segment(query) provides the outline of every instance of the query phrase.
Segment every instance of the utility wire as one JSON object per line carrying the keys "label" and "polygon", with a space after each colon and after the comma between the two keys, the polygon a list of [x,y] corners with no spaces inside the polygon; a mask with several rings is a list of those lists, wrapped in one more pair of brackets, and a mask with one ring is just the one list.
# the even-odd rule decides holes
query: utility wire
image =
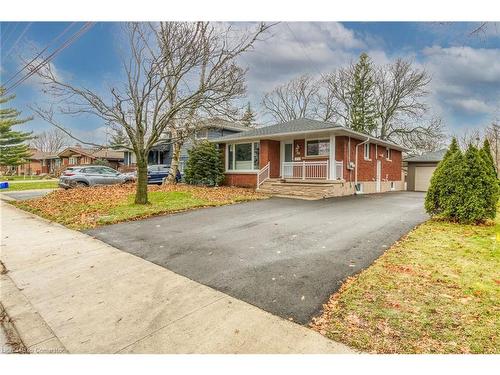
{"label": "utility wire", "polygon": [[51,46],[65,34],[66,34],[69,29],[76,23],[74,22],[73,22],[54,38],[50,41],[48,45],[33,58],[28,62],[3,84],[4,86],[8,84],[10,82],[35,61]]}
{"label": "utility wire", "polygon": [[46,58],[36,66],[26,75],[17,81],[12,85],[5,90],[5,93],[14,89],[17,87],[27,79],[36,73],[40,69],[45,65],[51,61],[54,57],[72,44],[92,27],[94,23],[92,22],[88,22],[79,30],[74,34],[62,45],[53,52]]}
{"label": "utility wire", "polygon": [[312,60],[307,53],[305,45],[299,40],[298,39],[287,21],[285,24],[290,32],[292,36],[295,40],[301,47],[306,57],[309,61],[310,62],[312,67],[317,71],[317,73],[321,76],[322,73],[317,68]]}
{"label": "utility wire", "polygon": [[[18,24],[17,22],[12,24],[12,27],[9,27],[9,31],[8,35],[5,35],[5,39],[3,40],[4,46],[5,46],[8,41],[14,33],[18,26]],[[9,22],[9,26],[11,25]],[[8,32],[4,33],[7,34],[7,33]]]}
{"label": "utility wire", "polygon": [[32,23],[33,22],[29,22],[27,25],[16,40],[15,40],[13,44],[10,48],[6,54],[6,57],[10,55],[10,54],[14,49],[15,47],[25,34],[30,27]]}

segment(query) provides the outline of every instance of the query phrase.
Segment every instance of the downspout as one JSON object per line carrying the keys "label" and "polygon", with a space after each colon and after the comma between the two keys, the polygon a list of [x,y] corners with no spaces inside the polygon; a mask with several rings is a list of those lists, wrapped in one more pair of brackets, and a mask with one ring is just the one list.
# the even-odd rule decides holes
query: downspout
{"label": "downspout", "polygon": [[[370,137],[366,137],[368,138],[364,141],[356,145],[355,152],[355,189],[357,188],[356,187],[358,183],[358,147],[365,144],[370,141]],[[356,189],[355,192],[356,195],[357,193]]]}

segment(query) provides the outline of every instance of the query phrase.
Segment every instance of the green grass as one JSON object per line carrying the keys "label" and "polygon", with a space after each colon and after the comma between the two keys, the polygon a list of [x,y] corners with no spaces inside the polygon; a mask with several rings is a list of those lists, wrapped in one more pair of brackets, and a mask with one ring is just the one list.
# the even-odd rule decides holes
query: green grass
{"label": "green grass", "polygon": [[362,351],[385,353],[500,353],[500,219],[498,214],[496,222],[481,226],[455,224],[436,220],[431,220],[421,225],[388,251],[372,266],[347,282],[330,300],[325,306],[325,314],[311,324],[318,330],[332,339],[341,341]]}
{"label": "green grass", "polygon": [[149,203],[145,205],[133,204],[134,196],[128,197],[126,203],[110,209],[98,218],[98,224],[106,224],[150,216],[161,213],[174,212],[202,206],[214,205],[209,201],[193,197],[191,193],[187,192],[150,192],[148,196],[149,198]]}
{"label": "green grass", "polygon": [[34,175],[32,176],[1,176],[0,179],[2,181],[42,181],[45,180],[39,177],[41,176]]}
{"label": "green grass", "polygon": [[58,181],[31,181],[27,182],[9,182],[9,188],[5,189],[1,189],[0,191],[20,191],[25,190],[44,189],[57,188],[58,186]]}

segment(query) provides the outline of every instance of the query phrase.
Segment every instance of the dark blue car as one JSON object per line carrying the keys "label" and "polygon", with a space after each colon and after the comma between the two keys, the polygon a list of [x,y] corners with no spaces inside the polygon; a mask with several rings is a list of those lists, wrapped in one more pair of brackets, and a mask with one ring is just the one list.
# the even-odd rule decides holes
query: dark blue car
{"label": "dark blue car", "polygon": [[148,166],[148,184],[160,184],[164,181],[162,180],[167,177],[169,173],[170,167],[169,165],[152,165]]}
{"label": "dark blue car", "polygon": [[[164,177],[165,179],[168,175],[170,170],[170,166],[168,165],[152,165],[148,166],[148,184],[162,184]],[[177,172],[176,181],[179,183],[182,177],[179,171]]]}

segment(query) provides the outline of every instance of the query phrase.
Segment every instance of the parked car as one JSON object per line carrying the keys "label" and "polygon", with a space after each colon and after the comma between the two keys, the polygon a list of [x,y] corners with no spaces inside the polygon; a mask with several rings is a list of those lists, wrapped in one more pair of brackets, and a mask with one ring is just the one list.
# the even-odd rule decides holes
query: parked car
{"label": "parked car", "polygon": [[131,177],[121,173],[109,167],[96,165],[88,165],[84,166],[79,166],[69,167],[61,174],[59,181],[59,186],[66,189],[74,187],[83,187],[101,185],[121,184],[133,181]]}
{"label": "parked car", "polygon": [[170,165],[152,165],[148,166],[148,184],[160,184],[164,181],[162,180],[167,177],[169,173],[170,169]]}

